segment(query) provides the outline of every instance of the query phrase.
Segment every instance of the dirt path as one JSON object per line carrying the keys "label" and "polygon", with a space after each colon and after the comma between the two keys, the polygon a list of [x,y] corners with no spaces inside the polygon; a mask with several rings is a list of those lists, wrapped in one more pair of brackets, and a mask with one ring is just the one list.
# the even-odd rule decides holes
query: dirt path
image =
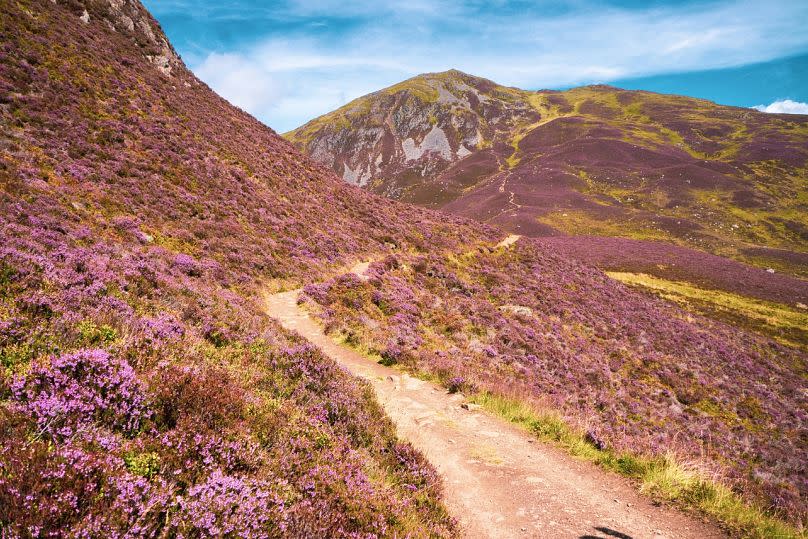
{"label": "dirt path", "polygon": [[[513,216],[516,216],[518,211],[522,209],[522,205],[515,202],[515,192],[511,190],[508,190],[508,196],[507,205],[496,214],[493,216],[485,220],[485,222],[491,222],[509,211],[513,211]],[[500,172],[491,179],[495,179],[500,175],[502,176],[502,180],[498,190],[501,194],[506,191],[508,180],[510,179],[512,172],[505,164],[500,157],[497,157]]]}
{"label": "dirt path", "polygon": [[[723,533],[697,519],[668,508],[654,506],[644,498],[624,479],[597,469],[594,465],[576,460],[557,449],[536,441],[526,433],[503,421],[464,404],[462,395],[449,395],[444,389],[375,363],[351,349],[334,342],[297,302],[298,290],[266,296],[266,311],[286,328],[296,331],[353,374],[367,380],[375,390],[379,401],[397,426],[398,435],[422,451],[443,477],[445,484],[445,501],[451,513],[460,521],[467,538],[550,537],[593,538],[691,538],[698,539],[725,537]],[[361,275],[367,268],[367,264],[358,264],[351,270]]]}

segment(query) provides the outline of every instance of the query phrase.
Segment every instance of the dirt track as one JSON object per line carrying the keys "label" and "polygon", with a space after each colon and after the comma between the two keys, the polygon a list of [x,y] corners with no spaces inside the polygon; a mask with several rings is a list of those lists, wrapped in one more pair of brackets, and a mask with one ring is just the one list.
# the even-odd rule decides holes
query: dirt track
{"label": "dirt track", "polygon": [[[267,296],[266,311],[287,329],[296,331],[353,374],[367,380],[373,387],[381,404],[397,426],[398,435],[422,451],[443,477],[445,485],[445,501],[450,511],[460,522],[467,537],[509,538],[514,537],[631,538],[709,538],[726,537],[721,531],[699,519],[669,508],[656,506],[639,494],[626,480],[566,455],[559,450],[536,441],[526,433],[510,424],[466,405],[461,394],[449,395],[444,389],[375,363],[351,349],[334,342],[297,302],[299,289]],[[368,268],[366,262],[351,269],[360,275]],[[499,245],[506,246],[518,240],[519,236],[510,236]]]}

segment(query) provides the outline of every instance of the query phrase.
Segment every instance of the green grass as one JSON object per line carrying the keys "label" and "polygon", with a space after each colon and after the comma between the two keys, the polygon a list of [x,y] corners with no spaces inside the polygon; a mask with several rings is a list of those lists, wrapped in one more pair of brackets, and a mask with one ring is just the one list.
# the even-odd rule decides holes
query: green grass
{"label": "green grass", "polygon": [[808,345],[806,341],[808,322],[808,311],[788,305],[761,300],[725,291],[700,288],[687,282],[673,281],[641,273],[613,272],[605,272],[612,278],[627,284],[649,290],[663,298],[689,308],[695,307],[698,312],[709,315],[713,314],[724,315],[734,321],[746,322],[744,325],[756,330],[784,344],[799,347]]}
{"label": "green grass", "polygon": [[725,485],[701,472],[680,462],[672,455],[652,457],[619,452],[608,449],[599,449],[587,440],[584,434],[571,427],[556,411],[539,409],[519,400],[487,393],[478,393],[470,398],[471,402],[479,405],[486,411],[522,427],[543,441],[551,443],[565,450],[572,455],[594,463],[605,469],[630,478],[638,483],[640,491],[656,499],[672,502],[681,507],[696,509],[714,518],[735,535],[756,538],[805,538],[806,533],[779,519],[766,513],[761,507],[747,502]]}

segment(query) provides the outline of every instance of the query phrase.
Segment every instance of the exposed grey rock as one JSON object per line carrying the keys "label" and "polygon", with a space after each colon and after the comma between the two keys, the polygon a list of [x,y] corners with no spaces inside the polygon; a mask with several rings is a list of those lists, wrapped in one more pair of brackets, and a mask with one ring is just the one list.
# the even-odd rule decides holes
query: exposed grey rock
{"label": "exposed grey rock", "polygon": [[79,18],[84,24],[88,24],[93,17],[103,21],[112,30],[127,34],[132,34],[139,43],[148,45],[144,54],[147,60],[166,76],[170,76],[175,68],[183,66],[182,60],[167,40],[156,22],[138,0],[108,0],[104,3],[92,2],[85,0],[83,12]]}
{"label": "exposed grey rock", "polygon": [[402,148],[408,161],[418,160],[422,155],[428,152],[434,152],[447,161],[452,160],[453,154],[451,147],[444,131],[437,126],[433,126],[432,130],[426,135],[420,144],[416,144],[412,138],[405,139],[402,143]]}

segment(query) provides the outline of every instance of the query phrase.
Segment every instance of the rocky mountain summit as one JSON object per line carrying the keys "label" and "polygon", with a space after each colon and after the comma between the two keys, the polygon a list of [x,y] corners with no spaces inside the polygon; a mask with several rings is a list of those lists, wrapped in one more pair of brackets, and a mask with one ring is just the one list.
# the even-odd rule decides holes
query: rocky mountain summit
{"label": "rocky mountain summit", "polygon": [[805,197],[808,174],[808,116],[764,114],[753,110],[721,106],[704,100],[594,85],[565,91],[527,91],[506,87],[456,71],[422,75],[356,100],[285,135],[294,144],[350,182],[392,198],[446,210],[501,226],[511,231],[529,235],[588,234],[664,240],[761,264],[789,265],[783,253],[762,252],[763,248],[803,254],[808,240],[808,201]]}
{"label": "rocky mountain summit", "polygon": [[329,165],[348,182],[368,188],[394,198],[437,204],[439,200],[421,199],[411,193],[414,183],[424,182],[441,173],[452,163],[465,159],[480,148],[491,147],[495,142],[504,143],[516,126],[539,120],[539,112],[521,98],[521,91],[500,86],[490,81],[453,70],[443,73],[430,74],[415,78],[357,100],[334,112],[315,120],[288,134],[288,138],[303,148],[318,161]]}

